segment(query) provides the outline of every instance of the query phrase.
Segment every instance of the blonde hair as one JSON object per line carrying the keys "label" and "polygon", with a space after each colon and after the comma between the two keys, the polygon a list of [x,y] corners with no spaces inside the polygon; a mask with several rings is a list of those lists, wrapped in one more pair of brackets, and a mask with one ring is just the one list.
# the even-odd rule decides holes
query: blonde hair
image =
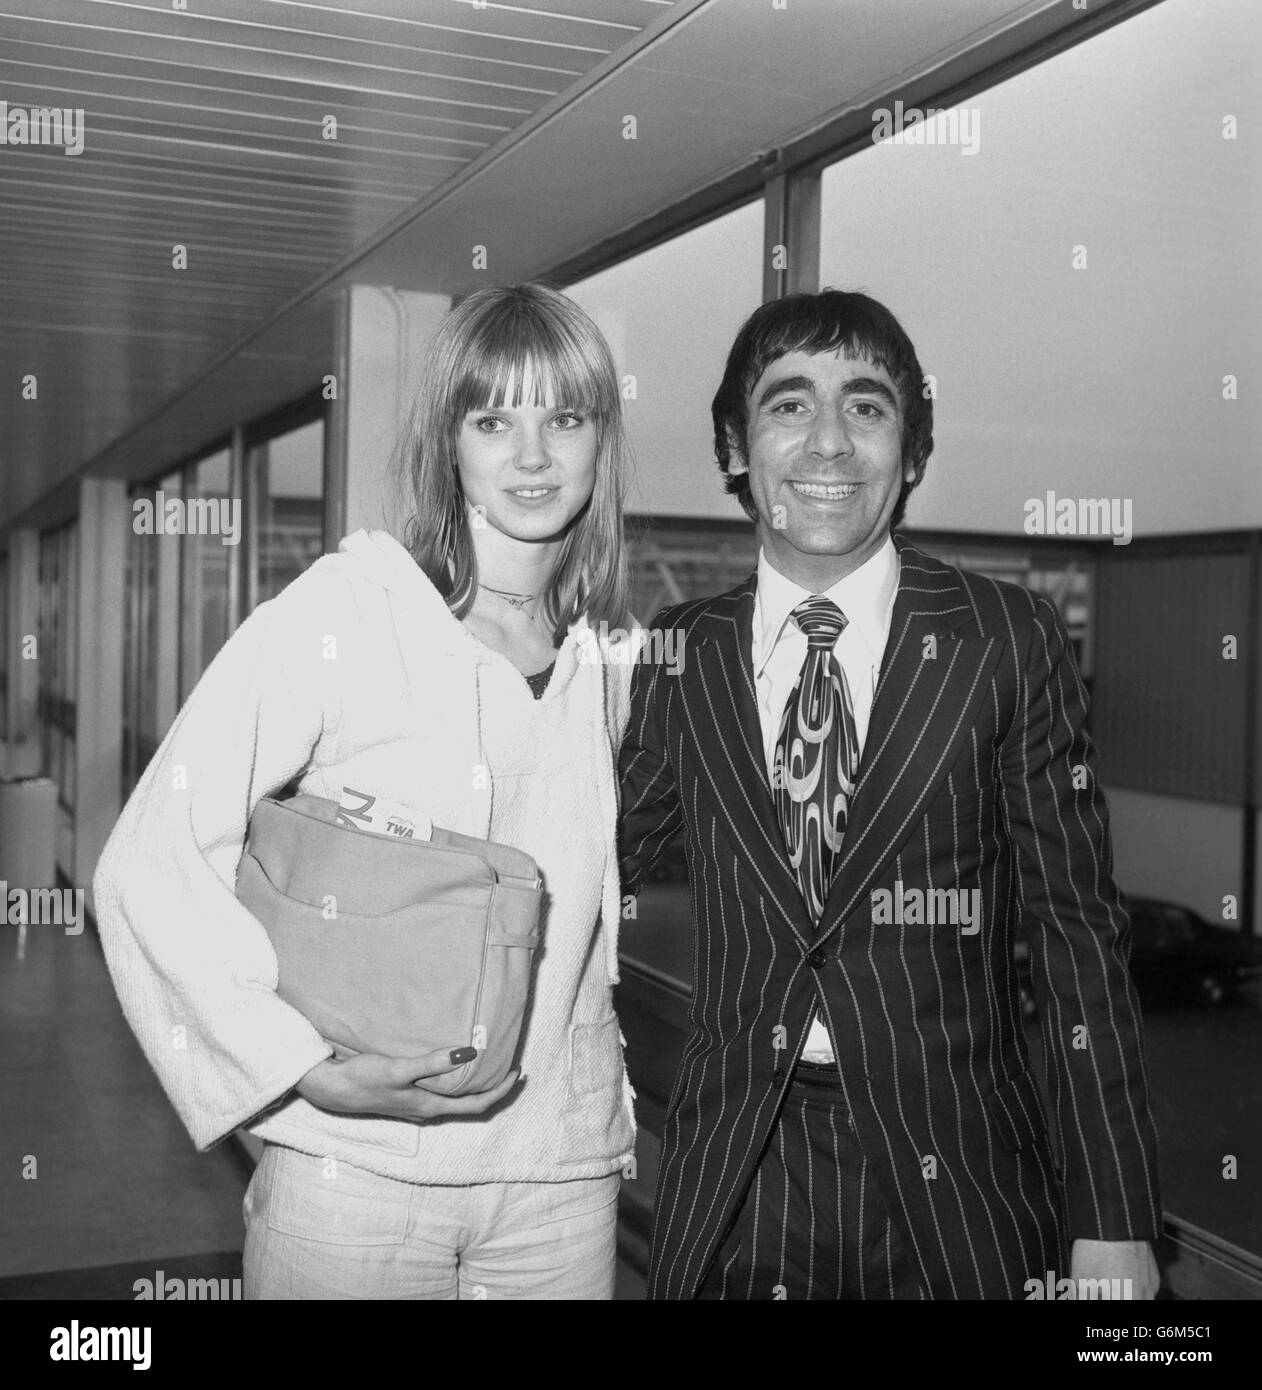
{"label": "blonde hair", "polygon": [[574,301],[547,285],[532,283],[482,288],[465,298],[443,318],[428,347],[400,466],[414,511],[404,527],[404,544],[458,619],[470,611],[478,584],[476,558],[457,463],[456,441],[466,413],[499,404],[520,406],[523,383],[530,378],[534,405],[554,404],[590,413],[597,432],[596,478],[589,502],[569,528],[545,593],[543,610],[559,644],[571,623],[585,614],[591,624],[623,625],[628,609],[629,577],[623,541],[623,501],[630,454],[624,432],[617,372],[608,346],[598,327]]}

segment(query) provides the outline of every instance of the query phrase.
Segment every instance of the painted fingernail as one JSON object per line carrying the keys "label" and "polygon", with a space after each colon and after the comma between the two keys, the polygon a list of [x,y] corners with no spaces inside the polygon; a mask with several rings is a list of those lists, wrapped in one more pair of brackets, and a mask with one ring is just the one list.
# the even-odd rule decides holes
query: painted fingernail
{"label": "painted fingernail", "polygon": [[477,1055],[477,1049],[473,1047],[467,1046],[452,1050],[450,1054],[450,1059],[453,1064],[459,1064],[468,1062],[474,1059]]}

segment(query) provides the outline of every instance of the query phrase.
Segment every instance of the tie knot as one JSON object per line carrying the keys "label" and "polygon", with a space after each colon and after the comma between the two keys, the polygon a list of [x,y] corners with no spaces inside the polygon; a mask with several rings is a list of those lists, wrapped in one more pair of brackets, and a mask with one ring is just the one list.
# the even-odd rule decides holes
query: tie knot
{"label": "tie knot", "polygon": [[821,596],[813,596],[797,606],[792,615],[800,630],[807,636],[809,648],[830,650],[847,624],[847,619],[840,609],[828,598]]}

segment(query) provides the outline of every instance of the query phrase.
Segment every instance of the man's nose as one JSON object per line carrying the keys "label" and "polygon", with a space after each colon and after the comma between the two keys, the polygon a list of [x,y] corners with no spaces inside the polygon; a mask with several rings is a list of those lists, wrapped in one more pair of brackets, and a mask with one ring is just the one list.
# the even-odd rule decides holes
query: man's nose
{"label": "man's nose", "polygon": [[817,411],[808,435],[807,444],[808,452],[823,459],[845,457],[853,453],[853,442],[842,410],[828,405],[824,405]]}

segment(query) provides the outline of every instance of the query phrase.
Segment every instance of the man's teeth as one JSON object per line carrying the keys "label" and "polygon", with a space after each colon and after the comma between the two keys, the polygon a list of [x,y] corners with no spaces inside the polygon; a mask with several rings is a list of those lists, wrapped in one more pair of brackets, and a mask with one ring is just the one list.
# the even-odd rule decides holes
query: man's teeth
{"label": "man's teeth", "polygon": [[792,482],[793,488],[804,495],[829,500],[837,500],[852,495],[858,488],[859,484],[825,485],[819,485],[801,482]]}

